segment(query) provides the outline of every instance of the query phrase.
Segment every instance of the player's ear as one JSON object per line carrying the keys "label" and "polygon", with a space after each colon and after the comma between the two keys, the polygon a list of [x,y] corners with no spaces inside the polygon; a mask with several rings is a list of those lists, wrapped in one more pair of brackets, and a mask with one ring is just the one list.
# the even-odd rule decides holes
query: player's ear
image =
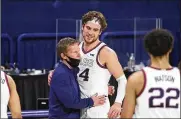
{"label": "player's ear", "polygon": [[165,54],[168,56],[171,54],[172,50],[172,48]]}
{"label": "player's ear", "polygon": [[83,31],[85,25],[83,23],[81,30]]}
{"label": "player's ear", "polygon": [[171,53],[173,48],[172,47],[169,51],[169,53]]}

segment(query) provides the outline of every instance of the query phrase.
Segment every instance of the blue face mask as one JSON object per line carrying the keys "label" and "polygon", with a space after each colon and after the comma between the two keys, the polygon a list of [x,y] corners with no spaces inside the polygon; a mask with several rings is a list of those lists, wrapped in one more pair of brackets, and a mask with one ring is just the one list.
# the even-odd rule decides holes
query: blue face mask
{"label": "blue face mask", "polygon": [[68,60],[70,61],[66,60],[69,65],[74,68],[78,67],[79,63],[80,63],[80,59],[75,59],[68,56],[66,56],[70,59]]}

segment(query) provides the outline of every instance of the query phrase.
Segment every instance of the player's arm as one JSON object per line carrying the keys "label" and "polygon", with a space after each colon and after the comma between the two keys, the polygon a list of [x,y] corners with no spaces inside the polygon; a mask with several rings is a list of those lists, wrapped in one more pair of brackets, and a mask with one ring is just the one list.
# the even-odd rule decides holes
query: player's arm
{"label": "player's arm", "polygon": [[[109,111],[108,116],[110,118],[114,118],[118,116],[119,114],[120,116],[121,109],[121,105],[125,95],[126,86],[127,80],[125,76],[121,65],[120,64],[116,54],[114,51],[107,47],[105,47],[105,49],[104,47],[100,53],[100,61],[104,61],[106,66],[111,74],[112,74],[117,81],[118,82],[117,95],[115,101],[115,102],[111,107]],[[102,59],[103,57],[105,60],[105,61]]]}
{"label": "player's arm", "polygon": [[126,86],[127,80],[124,74],[123,69],[120,63],[119,62],[118,58],[115,52],[109,48],[107,47],[106,47],[102,49],[102,54],[101,58],[102,56],[105,60],[105,64],[109,71],[114,77],[117,81],[118,83],[117,94],[115,102],[122,104],[123,98],[124,100]]}
{"label": "player's arm", "polygon": [[16,85],[14,81],[11,77],[7,75],[9,85],[10,91],[10,97],[8,105],[11,112],[12,118],[22,118],[21,111],[20,101],[19,96],[16,89]]}
{"label": "player's arm", "polygon": [[54,70],[50,70],[52,71],[49,71],[48,78],[48,84],[50,87],[50,84]]}
{"label": "player's arm", "polygon": [[[51,70],[50,69],[48,76],[48,84],[50,87],[50,83],[52,78],[53,73],[55,69]],[[56,63],[54,68],[56,68],[58,65],[58,63]]]}
{"label": "player's arm", "polygon": [[123,109],[121,113],[121,118],[132,118],[135,110],[136,102],[136,98],[143,86],[143,81],[142,79],[144,78],[142,72],[140,71],[137,72],[132,74],[128,79],[127,85],[126,88],[126,92],[124,101],[123,105]]}

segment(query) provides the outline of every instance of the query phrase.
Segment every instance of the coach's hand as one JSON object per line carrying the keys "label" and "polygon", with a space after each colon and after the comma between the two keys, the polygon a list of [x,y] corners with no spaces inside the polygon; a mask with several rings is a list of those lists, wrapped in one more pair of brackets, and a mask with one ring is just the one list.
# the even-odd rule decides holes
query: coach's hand
{"label": "coach's hand", "polygon": [[99,96],[98,97],[96,93],[95,95],[94,95],[91,97],[94,103],[93,107],[94,106],[99,106],[104,104],[106,100],[106,97],[103,95]]}
{"label": "coach's hand", "polygon": [[50,84],[54,70],[50,70],[52,71],[49,71],[48,80],[48,85],[50,85]]}
{"label": "coach's hand", "polygon": [[120,115],[121,111],[121,104],[116,102],[111,106],[111,107],[108,114],[108,118],[116,118]]}

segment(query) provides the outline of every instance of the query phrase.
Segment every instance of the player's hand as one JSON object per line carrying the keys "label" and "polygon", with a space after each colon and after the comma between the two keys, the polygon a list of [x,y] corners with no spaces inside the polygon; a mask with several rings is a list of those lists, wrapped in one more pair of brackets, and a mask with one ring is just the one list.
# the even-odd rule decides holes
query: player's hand
{"label": "player's hand", "polygon": [[48,85],[50,85],[50,84],[54,70],[50,70],[52,71],[49,71],[48,78]]}
{"label": "player's hand", "polygon": [[115,93],[115,89],[114,86],[108,86],[108,95],[112,95],[111,96]]}
{"label": "player's hand", "polygon": [[97,94],[96,94],[91,97],[94,103],[93,107],[94,106],[99,106],[104,104],[106,100],[106,99],[105,95],[97,96]]}
{"label": "player's hand", "polygon": [[119,103],[115,102],[111,107],[108,114],[108,118],[118,118],[116,117],[120,116],[121,110],[121,103]]}

